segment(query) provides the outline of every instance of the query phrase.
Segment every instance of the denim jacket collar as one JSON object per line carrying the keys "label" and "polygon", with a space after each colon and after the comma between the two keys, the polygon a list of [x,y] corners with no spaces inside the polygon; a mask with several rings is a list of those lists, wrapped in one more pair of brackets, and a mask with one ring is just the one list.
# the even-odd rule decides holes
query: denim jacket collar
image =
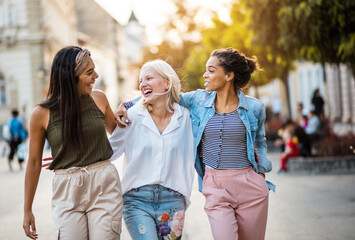
{"label": "denim jacket collar", "polygon": [[[210,107],[214,106],[214,102],[216,97],[216,92],[214,91],[213,90],[206,100],[204,104],[205,107]],[[239,104],[238,108],[240,107],[246,109],[244,110],[248,110],[244,93],[240,90],[241,91],[238,91]]]}
{"label": "denim jacket collar", "polygon": [[242,90],[239,90],[238,92],[239,104],[238,108],[240,107],[246,109],[244,110],[248,110],[248,105],[246,103],[246,99],[244,94]]}
{"label": "denim jacket collar", "polygon": [[205,108],[206,107],[210,107],[214,106],[215,96],[216,98],[216,92],[214,91],[212,91],[210,95],[209,95],[204,103]]}

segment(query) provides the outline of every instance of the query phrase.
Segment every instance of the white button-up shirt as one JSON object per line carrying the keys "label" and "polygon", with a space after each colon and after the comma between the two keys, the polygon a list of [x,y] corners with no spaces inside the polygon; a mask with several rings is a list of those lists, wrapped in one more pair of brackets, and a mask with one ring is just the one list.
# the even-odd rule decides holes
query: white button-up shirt
{"label": "white button-up shirt", "polygon": [[131,125],[123,129],[118,127],[114,131],[109,139],[114,153],[110,160],[116,159],[125,153],[123,169],[122,188],[123,194],[133,188],[137,188],[145,185],[158,184],[176,191],[184,195],[187,207],[190,203],[189,198],[190,198],[194,174],[194,152],[193,137],[189,110],[175,103],[174,106],[174,113],[168,125],[161,135],[147,109],[144,109],[142,103],[138,103],[127,111],[128,117],[132,122]]}

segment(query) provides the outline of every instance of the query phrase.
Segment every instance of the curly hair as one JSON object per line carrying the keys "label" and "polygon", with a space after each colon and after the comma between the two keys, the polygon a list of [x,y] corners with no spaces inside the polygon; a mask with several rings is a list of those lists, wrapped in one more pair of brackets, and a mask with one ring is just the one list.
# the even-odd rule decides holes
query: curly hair
{"label": "curly hair", "polygon": [[233,84],[235,92],[237,93],[246,86],[249,82],[251,78],[251,74],[256,70],[260,69],[255,56],[251,58],[246,57],[243,53],[241,53],[237,50],[230,47],[229,48],[217,49],[212,52],[210,56],[218,57],[217,58],[220,66],[223,68],[225,73],[229,73],[233,72],[234,74]]}

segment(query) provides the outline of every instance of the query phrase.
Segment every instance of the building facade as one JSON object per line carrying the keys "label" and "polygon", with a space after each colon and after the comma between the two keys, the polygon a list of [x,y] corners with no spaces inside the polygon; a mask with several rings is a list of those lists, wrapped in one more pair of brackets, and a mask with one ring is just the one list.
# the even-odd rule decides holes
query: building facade
{"label": "building facade", "polygon": [[348,132],[355,132],[355,80],[350,68],[343,64],[339,66],[336,65],[326,64],[325,68],[327,83],[328,94],[329,108],[330,109],[329,114],[330,120],[336,123],[338,123],[335,127],[334,131],[342,135]]}
{"label": "building facade", "polygon": [[[304,61],[296,61],[294,70],[289,73],[288,82],[289,87],[288,92],[291,106],[290,113],[292,118],[296,118],[297,110],[297,104],[302,103],[307,112],[311,111],[314,107],[311,102],[314,90],[318,89],[325,102],[324,108],[325,114],[333,124],[334,131],[342,135],[355,130],[355,84],[354,77],[350,69],[345,65],[336,65],[326,64],[324,69],[321,64],[316,64]],[[270,83],[259,88],[258,92],[260,99],[276,113],[280,113],[283,117],[287,116],[285,109],[282,93],[283,87],[279,80],[275,80]]]}
{"label": "building facade", "polygon": [[143,50],[147,45],[147,41],[145,32],[145,28],[138,20],[133,11],[132,11],[128,22],[124,28],[125,34],[121,34],[120,41],[122,45],[120,54],[127,57],[121,61],[121,68],[127,70],[122,72],[122,77],[126,80],[122,82],[120,90],[122,90],[121,95],[123,100],[127,100],[132,99],[136,94],[137,96],[138,80],[140,65],[143,60]]}
{"label": "building facade", "polygon": [[[129,67],[132,62],[131,56],[126,56],[128,46],[134,52],[139,55],[142,49],[130,46],[127,40],[132,38],[132,35],[126,37],[126,26],[122,26],[93,0],[0,0],[0,126],[10,117],[11,108],[21,109],[24,105],[28,110],[26,114],[30,115],[33,107],[44,99],[48,88],[51,63],[56,52],[65,46],[72,45],[78,45],[88,48],[91,52],[99,77],[96,81],[94,87],[102,89],[106,92],[112,108],[115,109],[123,96],[123,87],[132,85],[132,90],[136,88],[138,76],[137,70],[132,71]],[[136,39],[142,40],[145,33],[140,31],[136,31]]]}

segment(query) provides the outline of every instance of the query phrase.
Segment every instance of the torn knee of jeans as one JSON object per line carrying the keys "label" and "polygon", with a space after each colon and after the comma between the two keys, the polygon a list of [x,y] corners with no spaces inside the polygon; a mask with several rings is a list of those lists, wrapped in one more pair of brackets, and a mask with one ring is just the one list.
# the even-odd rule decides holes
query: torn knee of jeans
{"label": "torn knee of jeans", "polygon": [[138,230],[140,234],[145,234],[147,230],[146,228],[147,227],[142,224],[139,224],[138,226]]}

